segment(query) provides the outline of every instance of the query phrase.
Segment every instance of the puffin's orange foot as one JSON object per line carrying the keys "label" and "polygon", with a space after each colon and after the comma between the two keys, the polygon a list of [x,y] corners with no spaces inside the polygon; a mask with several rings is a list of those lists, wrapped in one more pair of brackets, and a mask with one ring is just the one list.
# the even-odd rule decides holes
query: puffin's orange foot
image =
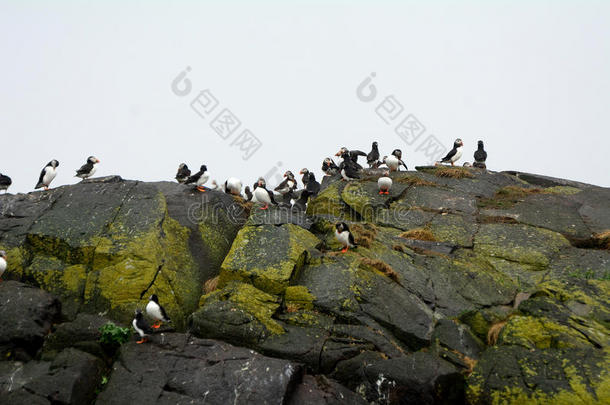
{"label": "puffin's orange foot", "polygon": [[142,338],[141,340],[136,342],[137,344],[141,344],[147,342],[148,339],[146,338]]}
{"label": "puffin's orange foot", "polygon": [[381,195],[385,193],[383,191],[378,191],[380,192],[377,194]]}
{"label": "puffin's orange foot", "polygon": [[389,195],[389,191],[385,191],[384,193],[385,195]]}
{"label": "puffin's orange foot", "polygon": [[260,208],[262,210],[267,210],[268,209],[268,205],[266,205]]}
{"label": "puffin's orange foot", "polygon": [[342,254],[343,253],[347,252],[348,248],[346,247],[341,250]]}
{"label": "puffin's orange foot", "polygon": [[151,326],[153,327],[151,328],[158,329],[159,329],[161,325],[159,324],[155,324]]}
{"label": "puffin's orange foot", "polygon": [[206,192],[206,191],[204,187],[199,187],[198,185],[197,190],[201,192]]}

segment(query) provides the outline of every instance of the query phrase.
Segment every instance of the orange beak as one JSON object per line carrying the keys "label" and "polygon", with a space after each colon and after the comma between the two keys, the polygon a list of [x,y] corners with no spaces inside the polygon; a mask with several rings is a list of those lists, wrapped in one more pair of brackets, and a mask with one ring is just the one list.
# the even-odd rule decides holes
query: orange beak
{"label": "orange beak", "polygon": [[97,159],[97,163],[100,163],[100,161],[101,160]]}

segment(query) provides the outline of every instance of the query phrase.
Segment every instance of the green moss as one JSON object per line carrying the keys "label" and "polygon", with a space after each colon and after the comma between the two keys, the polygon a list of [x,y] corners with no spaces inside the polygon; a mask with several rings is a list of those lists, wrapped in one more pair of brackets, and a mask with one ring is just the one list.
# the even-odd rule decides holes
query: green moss
{"label": "green moss", "polygon": [[553,186],[555,187],[551,187],[545,188],[545,191],[551,193],[569,195],[573,195],[581,192],[582,190],[578,188],[569,186]]}
{"label": "green moss", "polygon": [[273,225],[249,226],[242,228],[239,232],[221,267],[219,283],[220,288],[235,280],[251,283],[259,289],[272,294],[282,294],[292,278],[296,277],[303,266],[307,256],[307,249],[312,249],[320,242],[313,234],[293,224],[285,224],[278,227]]}
{"label": "green moss", "polygon": [[229,301],[235,305],[235,307],[251,315],[263,325],[272,334],[280,334],[284,333],[283,327],[276,321],[272,317],[279,307],[279,299],[275,296],[264,292],[256,288],[250,284],[234,281],[229,283],[221,290],[217,290],[205,296],[202,300],[202,307],[211,303],[219,301]]}
{"label": "green moss", "polygon": [[310,200],[308,204],[306,213],[311,216],[318,215],[330,215],[339,218],[351,218],[348,206],[341,200],[341,187],[343,187],[342,182],[335,182],[318,194],[315,198]]}
{"label": "green moss", "polygon": [[582,334],[578,332],[574,329],[557,323],[545,318],[536,318],[528,316],[516,316],[511,318],[502,330],[499,339],[499,344],[514,345],[518,345],[532,349],[542,349],[555,348],[560,349],[578,347],[592,347],[591,343],[584,338]]}
{"label": "green moss", "polygon": [[285,291],[285,297],[286,304],[291,304],[296,305],[300,308],[305,309],[313,309],[313,304],[315,297],[309,291],[307,287],[303,286],[288,286]]}

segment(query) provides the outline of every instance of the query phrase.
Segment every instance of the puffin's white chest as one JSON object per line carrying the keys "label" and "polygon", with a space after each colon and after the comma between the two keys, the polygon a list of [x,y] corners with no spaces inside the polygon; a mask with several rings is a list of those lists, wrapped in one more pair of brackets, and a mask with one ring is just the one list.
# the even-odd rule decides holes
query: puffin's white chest
{"label": "puffin's white chest", "polygon": [[231,194],[238,195],[241,193],[242,184],[240,180],[236,178],[229,178],[227,181],[227,189]]}
{"label": "puffin's white chest", "polygon": [[49,166],[45,168],[45,173],[43,177],[43,184],[47,186],[49,186],[52,181],[56,176],[57,173],[56,168],[51,167],[53,166]]}
{"label": "puffin's white chest", "polygon": [[341,172],[342,177],[347,181],[349,181],[353,180],[353,179],[347,176],[345,169],[342,169]]}
{"label": "puffin's white chest", "polygon": [[146,313],[151,317],[154,319],[159,320],[163,320],[163,316],[160,309],[159,305],[157,304],[153,301],[149,301],[146,307]]}
{"label": "puffin's white chest", "polygon": [[132,322],[132,326],[137,333],[142,337],[143,337],[146,335],[144,331],[137,326],[137,319],[134,318]]}
{"label": "puffin's white chest", "polygon": [[271,201],[269,194],[267,190],[261,187],[257,187],[254,191],[253,195],[256,199],[257,202],[268,204],[272,202]]}
{"label": "puffin's white chest", "polygon": [[0,277],[4,273],[7,267],[7,263],[5,259],[2,257],[0,257]]}
{"label": "puffin's white chest", "polygon": [[353,247],[349,241],[349,233],[348,231],[338,232],[336,229],[335,231],[335,235],[338,241],[344,245],[344,246],[348,246]]}
{"label": "puffin's white chest", "polygon": [[456,151],[455,155],[450,158],[451,163],[452,162],[455,162],[461,158],[463,152],[462,149],[463,147],[461,146],[457,148],[456,147]]}
{"label": "puffin's white chest", "polygon": [[207,172],[204,172],[197,180],[196,185],[199,186],[203,186],[208,180],[210,176],[209,175]]}
{"label": "puffin's white chest", "polygon": [[378,184],[379,190],[385,191],[389,191],[393,183],[391,178],[389,177],[383,176],[385,177],[380,177],[378,180]]}
{"label": "puffin's white chest", "polygon": [[393,171],[397,170],[399,166],[400,163],[399,159],[394,156],[395,155],[389,155],[385,160],[386,165]]}
{"label": "puffin's white chest", "polygon": [[96,168],[97,164],[94,164],[90,172],[85,174],[84,178],[86,178],[90,177],[94,175],[96,171]]}

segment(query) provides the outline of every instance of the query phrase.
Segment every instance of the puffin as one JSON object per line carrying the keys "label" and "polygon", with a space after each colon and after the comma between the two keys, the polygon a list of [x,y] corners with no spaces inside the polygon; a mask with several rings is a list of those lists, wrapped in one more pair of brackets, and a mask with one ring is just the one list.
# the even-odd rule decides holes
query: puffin
{"label": "puffin", "polygon": [[307,186],[307,182],[309,179],[309,170],[306,168],[304,168],[300,170],[299,174],[303,175],[301,180],[305,188]]}
{"label": "puffin", "polygon": [[345,247],[340,251],[344,254],[350,248],[358,248],[354,238],[353,234],[351,233],[347,224],[343,222],[340,222],[335,225],[336,229],[335,230],[335,238]]}
{"label": "puffin", "polygon": [[101,161],[93,156],[89,156],[86,161],[86,163],[77,170],[75,177],[83,178],[83,180],[88,178],[92,176],[96,171],[96,165]]}
{"label": "puffin", "polygon": [[328,157],[324,159],[322,167],[322,171],[326,174],[324,175],[331,176],[336,174],[339,172],[339,168],[330,157]]}
{"label": "puffin", "polygon": [[231,177],[225,181],[223,189],[225,193],[231,194],[234,195],[241,195],[242,184],[241,180],[238,179],[234,177]]}
{"label": "puffin", "polygon": [[253,193],[253,195],[257,202],[264,204],[260,209],[264,210],[268,209],[269,204],[278,205],[274,199],[273,191],[267,190],[266,185],[264,178],[260,177],[257,183],[257,185]]}
{"label": "puffin", "polygon": [[309,195],[314,196],[318,194],[321,188],[321,186],[319,182],[315,179],[315,174],[312,172],[308,172],[308,179],[306,183],[305,184],[305,190],[308,191]]}
{"label": "puffin", "polygon": [[141,310],[137,309],[135,312],[135,316],[132,322],[132,326],[136,332],[140,335],[140,340],[135,343],[139,344],[145,343],[148,340],[147,335],[152,333],[152,330],[144,318]]}
{"label": "puffin", "polygon": [[311,193],[306,189],[302,190],[300,195],[298,199],[294,201],[293,205],[292,206],[292,210],[298,212],[307,210],[306,209],[308,200],[311,195]]}
{"label": "puffin", "polygon": [[348,181],[360,178],[359,169],[360,171],[360,166],[352,161],[349,157],[349,152],[345,151],[343,155],[343,161],[339,167],[341,171],[342,180]]}
{"label": "puffin", "polygon": [[399,149],[395,149],[390,156],[384,157],[384,162],[389,169],[390,167],[390,171],[397,171],[399,170],[401,165],[405,167],[405,170],[409,170],[408,169],[406,165],[402,159],[402,151]]}
{"label": "puffin", "polygon": [[454,163],[461,158],[462,154],[463,143],[461,139],[457,138],[454,143],[453,147],[448,153],[439,163],[451,163],[452,166],[454,166]]}
{"label": "puffin", "polygon": [[478,140],[478,148],[474,153],[474,157],[475,163],[474,161],[473,167],[482,168],[486,168],[486,165],[487,153],[484,149],[484,145],[482,140]]}
{"label": "puffin", "polygon": [[178,183],[182,184],[186,182],[190,176],[191,175],[191,171],[185,163],[181,163],[178,168],[175,178],[178,182]]}
{"label": "puffin", "polygon": [[335,155],[335,156],[339,156],[343,159],[345,160],[344,154],[346,153],[348,154],[348,158],[356,165],[359,170],[363,167],[357,162],[359,156],[364,156],[366,158],[367,154],[361,151],[357,150],[349,150],[345,147],[342,147]]}
{"label": "puffin", "polygon": [[171,322],[170,318],[167,316],[166,312],[163,307],[159,303],[158,298],[156,294],[152,294],[149,299],[149,301],[146,307],[146,311],[147,315],[154,319],[155,323],[152,326],[152,328],[157,329],[161,326],[162,322],[167,322],[167,323]]}
{"label": "puffin", "polygon": [[386,170],[385,172],[384,170],[383,176],[378,179],[378,184],[379,192],[380,196],[382,194],[388,195],[393,183],[391,178],[389,176],[390,172]]}
{"label": "puffin", "polygon": [[40,175],[39,180],[35,187],[37,189],[44,187],[45,190],[48,190],[50,184],[57,175],[57,168],[60,162],[54,159],[47,164],[42,170]]}
{"label": "puffin", "polygon": [[274,190],[278,192],[282,195],[282,202],[288,204],[290,207],[290,202],[293,196],[293,192],[297,187],[297,182],[294,175],[291,171],[286,171],[284,174],[285,180],[282,181]]}
{"label": "puffin", "polygon": [[0,251],[0,283],[2,280],[1,278],[5,271],[7,267],[7,256],[5,251],[1,250]]}
{"label": "puffin", "polygon": [[196,183],[197,188],[201,193],[206,191],[203,186],[208,180],[210,176],[207,170],[207,165],[202,165],[199,171],[193,175],[192,175],[185,181],[185,185],[186,184]]}
{"label": "puffin", "polygon": [[376,141],[372,143],[372,148],[371,152],[367,155],[367,162],[369,166],[369,168],[375,168],[378,164],[379,158],[380,156],[378,148],[378,144]]}
{"label": "puffin", "polygon": [[12,181],[10,177],[2,174],[0,172],[0,191],[4,190],[6,193],[12,182]]}
{"label": "puffin", "polygon": [[246,201],[252,201],[253,197],[253,192],[252,194],[251,190],[249,186],[246,186],[244,190],[244,192],[246,196]]}

